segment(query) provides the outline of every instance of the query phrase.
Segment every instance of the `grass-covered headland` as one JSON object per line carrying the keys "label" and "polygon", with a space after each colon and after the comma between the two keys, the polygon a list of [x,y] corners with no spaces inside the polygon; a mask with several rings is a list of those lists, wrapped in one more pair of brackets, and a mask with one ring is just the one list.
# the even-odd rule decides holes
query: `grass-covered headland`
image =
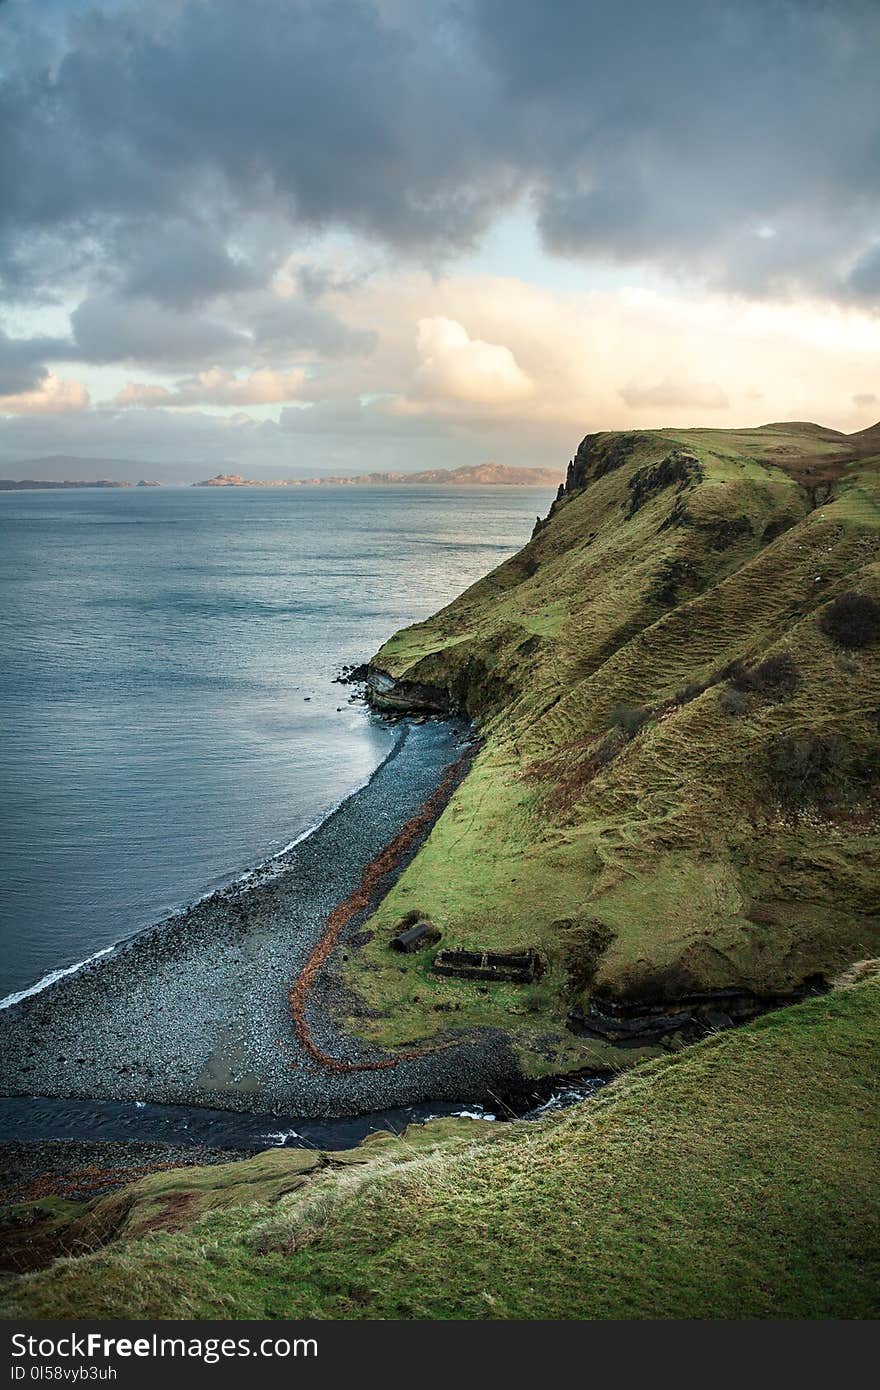
{"label": "grass-covered headland", "polygon": [[[350,1025],[375,1040],[394,1045],[455,1025],[494,1024],[512,1029],[525,1070],[534,1073],[574,1066],[623,1066],[657,1052],[656,1028],[631,1029],[622,1048],[610,1013],[639,1017],[673,1006],[722,1009],[779,1001],[825,982],[851,962],[880,952],[880,427],[852,437],[802,423],[742,431],[661,431],[587,436],[571,463],[566,488],[525,548],[431,619],[394,635],[373,660],[375,698],[380,704],[446,703],[477,718],[485,746],[423,848],[372,919],[373,938],[347,962],[347,981],[376,1011]],[[414,908],[431,917],[448,945],[492,949],[537,946],[548,966],[541,984],[528,992],[436,977],[427,951],[401,958],[387,948],[400,917]],[[588,1031],[571,1033],[572,1009]]]}
{"label": "grass-covered headland", "polygon": [[[370,664],[372,698],[383,708],[465,712],[479,724],[481,749],[424,843],[359,934],[337,953],[351,1010],[343,1026],[388,1050],[453,1045],[470,1028],[504,1029],[526,1075],[584,1069],[620,1073],[595,1099],[536,1123],[439,1122],[335,1156],[283,1149],[237,1164],[156,1174],[88,1204],[46,1199],[8,1212],[7,1311],[32,1316],[648,1318],[877,1317],[880,1267],[877,1073],[880,1009],[880,427],[851,436],[800,422],[738,432],[662,431],[587,436],[554,505],[524,549],[430,620],[395,635]],[[410,956],[389,949],[397,929],[426,917],[441,933],[442,948],[538,950],[545,972],[529,986],[435,974],[433,945]]]}

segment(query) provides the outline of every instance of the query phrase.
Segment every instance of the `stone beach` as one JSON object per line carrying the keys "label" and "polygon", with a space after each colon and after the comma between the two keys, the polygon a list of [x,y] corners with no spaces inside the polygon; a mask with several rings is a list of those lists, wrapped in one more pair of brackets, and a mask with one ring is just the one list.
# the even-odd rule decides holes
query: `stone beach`
{"label": "stone beach", "polygon": [[[446,771],[472,743],[471,729],[462,721],[402,721],[393,750],[365,787],[353,794],[306,838],[249,880],[225,889],[125,943],[110,954],[0,1012],[0,1046],[4,1094],[140,1100],[257,1113],[331,1117],[432,1100],[478,1097],[518,1080],[516,1060],[503,1034],[488,1031],[462,1039],[460,1044],[380,1070],[337,1072],[319,1066],[298,1045],[291,1026],[288,994],[335,906],[357,888],[369,864],[432,796]],[[381,1056],[356,1039],[339,1034],[333,1020],[335,980],[331,958],[309,1001],[309,1027],[323,1049],[344,1061],[369,1061]],[[356,935],[370,909],[352,919],[339,946]],[[402,866],[376,889],[379,898]]]}

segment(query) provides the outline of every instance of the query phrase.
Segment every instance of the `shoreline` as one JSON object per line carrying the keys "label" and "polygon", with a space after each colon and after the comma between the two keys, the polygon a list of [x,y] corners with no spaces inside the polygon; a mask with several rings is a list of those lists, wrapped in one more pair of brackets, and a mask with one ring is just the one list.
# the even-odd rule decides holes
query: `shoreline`
{"label": "shoreline", "polygon": [[[281,869],[258,882],[229,884],[184,911],[122,941],[117,948],[0,1011],[0,1047],[5,1055],[3,1092],[7,1095],[150,1102],[261,1114],[281,1114],[330,1119],[421,1103],[476,1097],[521,1081],[513,1052],[502,1032],[449,1039],[454,1045],[379,1069],[375,1049],[337,1030],[332,1015],[339,984],[325,972],[308,1000],[309,1027],[320,1048],[332,1051],[349,1069],[338,1073],[321,1070],[295,1039],[287,997],[334,909],[355,892],[372,862],[436,793],[450,767],[474,744],[469,724],[454,720],[403,723],[401,736],[372,776],[294,845],[272,858],[289,857]],[[438,807],[407,855],[375,885],[369,902],[347,922],[342,940],[355,936],[375,905],[421,844],[442,807]]]}
{"label": "shoreline", "polygon": [[363,780],[332,805],[312,823],[281,848],[265,856],[252,866],[234,875],[219,885],[181,903],[167,912],[163,917],[140,926],[110,945],[101,948],[80,961],[48,971],[32,984],[11,992],[0,998],[0,1013],[48,989],[61,980],[85,970],[104,957],[115,954],[143,935],[159,931],[190,913],[203,904],[237,889],[246,890],[264,885],[285,871],[285,866],[279,862],[314,834],[350,800],[367,787],[373,778],[394,756],[403,734],[400,734],[377,767]]}

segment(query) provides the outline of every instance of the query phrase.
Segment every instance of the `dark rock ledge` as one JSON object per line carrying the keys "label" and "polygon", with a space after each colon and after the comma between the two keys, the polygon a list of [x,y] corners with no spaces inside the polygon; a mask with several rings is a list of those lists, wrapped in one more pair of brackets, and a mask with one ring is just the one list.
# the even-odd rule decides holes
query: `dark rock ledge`
{"label": "dark rock ledge", "polygon": [[735,1027],[772,1010],[799,1002],[810,995],[825,992],[829,985],[818,977],[807,980],[800,989],[787,994],[759,995],[748,990],[731,988],[684,995],[669,1003],[621,1002],[594,996],[587,1011],[576,1006],[568,1015],[568,1028],[576,1034],[594,1037],[621,1047],[636,1047],[676,1039],[682,1044],[697,1041],[710,1033]]}
{"label": "dark rock ledge", "polygon": [[438,685],[396,679],[386,672],[371,666],[366,671],[365,681],[367,701],[377,710],[387,713],[419,713],[448,716],[457,713],[447,691]]}

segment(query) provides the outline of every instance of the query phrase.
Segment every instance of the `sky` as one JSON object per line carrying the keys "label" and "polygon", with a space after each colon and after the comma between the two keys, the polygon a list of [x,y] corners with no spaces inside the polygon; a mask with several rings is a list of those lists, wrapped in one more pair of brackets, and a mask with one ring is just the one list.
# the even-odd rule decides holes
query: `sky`
{"label": "sky", "polygon": [[95,462],[76,476],[153,477],[186,482],[228,469],[264,479],[496,462],[562,467],[588,431],[669,426],[741,426],[806,418],[849,432],[880,421],[880,6],[877,0],[298,0],[0,0],[0,472],[5,476],[69,476],[68,458]]}

